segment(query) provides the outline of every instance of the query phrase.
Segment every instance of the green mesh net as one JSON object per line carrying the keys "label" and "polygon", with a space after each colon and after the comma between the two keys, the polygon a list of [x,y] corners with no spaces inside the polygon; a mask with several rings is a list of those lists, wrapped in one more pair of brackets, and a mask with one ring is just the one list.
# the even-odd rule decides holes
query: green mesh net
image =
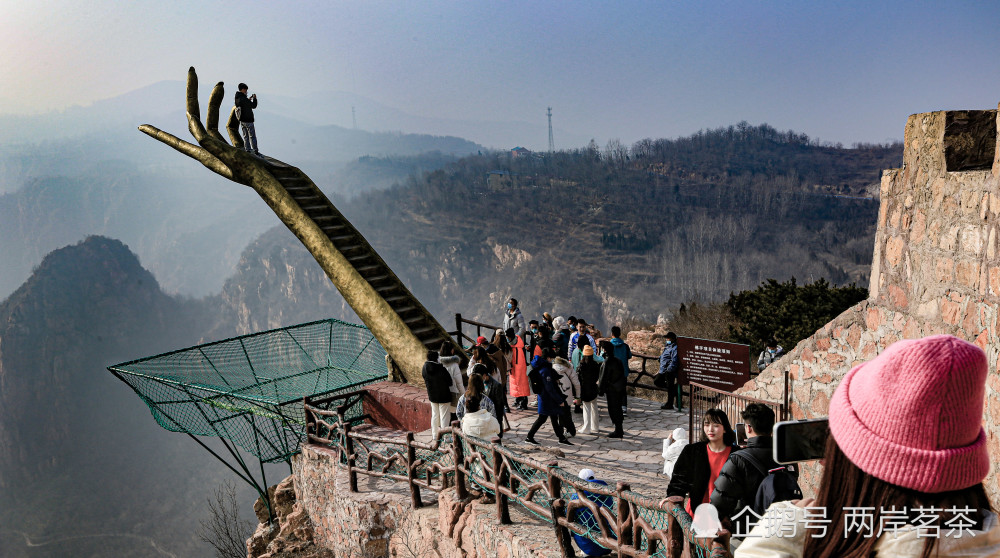
{"label": "green mesh net", "polygon": [[386,378],[386,352],[366,327],[329,319],[229,339],[110,366],[109,370],[132,388],[149,408],[155,420],[165,429],[201,436],[215,436],[229,440],[265,463],[287,460],[298,451],[304,436],[303,397],[350,391]]}

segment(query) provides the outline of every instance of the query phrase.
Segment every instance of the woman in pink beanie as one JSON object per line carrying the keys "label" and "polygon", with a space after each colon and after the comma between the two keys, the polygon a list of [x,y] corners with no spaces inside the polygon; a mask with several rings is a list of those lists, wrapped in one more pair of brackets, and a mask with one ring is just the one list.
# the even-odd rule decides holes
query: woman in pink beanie
{"label": "woman in pink beanie", "polygon": [[904,557],[957,556],[1000,556],[1000,528],[981,481],[989,474],[990,463],[982,421],[988,363],[981,348],[948,334],[894,343],[874,360],[851,369],[842,380],[830,402],[830,433],[824,459],[823,477],[815,500],[774,503],[768,510],[769,521],[761,520],[737,550],[736,557],[788,557],[827,558],[883,556]]}

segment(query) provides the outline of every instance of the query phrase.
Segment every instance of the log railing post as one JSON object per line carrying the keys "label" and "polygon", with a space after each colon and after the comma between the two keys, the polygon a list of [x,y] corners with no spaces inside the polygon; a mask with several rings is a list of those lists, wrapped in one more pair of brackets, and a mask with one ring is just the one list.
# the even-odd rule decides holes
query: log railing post
{"label": "log railing post", "polygon": [[679,523],[675,514],[677,512],[676,508],[683,505],[683,498],[678,496],[668,497],[670,512],[668,515],[668,522],[669,544],[667,550],[667,556],[670,558],[680,558],[685,544],[683,528]]}
{"label": "log railing post", "polygon": [[493,476],[494,482],[494,492],[496,501],[498,522],[501,524],[512,524],[509,511],[509,501],[507,495],[501,490],[506,486],[509,473],[503,466],[503,457],[498,448],[501,442],[500,437],[493,437],[492,442]]}
{"label": "log railing post", "polygon": [[629,547],[633,546],[633,533],[635,525],[635,519],[632,513],[631,503],[625,499],[623,495],[625,491],[631,490],[629,483],[618,482],[616,486],[617,514],[616,514],[618,538],[619,555],[621,555],[621,546]]}
{"label": "log railing post", "polygon": [[415,509],[423,507],[422,506],[419,486],[414,481],[416,476],[415,471],[416,455],[416,451],[413,445],[414,435],[413,431],[408,431],[405,438],[406,454],[407,481],[411,492],[411,500],[412,504]]}
{"label": "log railing post", "polygon": [[349,484],[349,491],[356,494],[358,491],[357,474],[355,470],[355,459],[354,442],[351,436],[351,425],[343,420],[343,414],[338,411],[338,417],[344,438],[344,450],[346,453],[346,461],[348,470]]}
{"label": "log railing post", "polygon": [[465,500],[468,496],[468,491],[466,483],[466,475],[464,471],[464,448],[462,443],[460,423],[456,421],[452,423],[452,435],[453,457],[455,469],[456,493],[456,497],[460,500]]}
{"label": "log railing post", "polygon": [[566,517],[566,502],[561,496],[561,479],[556,475],[554,470],[558,465],[557,461],[552,461],[547,464],[546,468],[548,489],[550,497],[549,501],[550,511],[550,515],[554,530],[561,553],[564,558],[574,558],[575,556],[569,531],[565,526],[561,525],[559,519]]}
{"label": "log railing post", "polygon": [[461,313],[455,313],[456,331],[456,340],[461,348],[463,344],[463,322]]}

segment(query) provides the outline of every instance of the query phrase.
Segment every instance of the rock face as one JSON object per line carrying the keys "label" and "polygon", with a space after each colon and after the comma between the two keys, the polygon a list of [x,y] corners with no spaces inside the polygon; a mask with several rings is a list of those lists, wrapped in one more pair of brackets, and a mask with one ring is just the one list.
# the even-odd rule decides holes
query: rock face
{"label": "rock face", "polygon": [[[826,416],[831,395],[846,372],[856,365],[869,360],[897,340],[946,333],[974,342],[986,352],[991,370],[987,383],[984,421],[992,464],[1000,461],[1000,264],[997,260],[997,237],[1000,232],[1000,164],[995,147],[997,143],[997,111],[959,111],[916,114],[908,119],[905,134],[904,168],[885,171],[882,178],[881,197],[869,299],[851,308],[805,340],[740,391],[746,395],[777,401],[782,397],[784,371],[788,372],[790,385],[789,402],[791,419]],[[984,481],[993,506],[1000,506],[1000,479],[995,470]],[[801,481],[805,493],[813,493],[818,482],[818,468],[806,466]],[[990,154],[992,164],[983,164],[984,154]]]}
{"label": "rock face", "polygon": [[262,500],[258,499],[255,505],[255,512],[260,522],[256,531],[247,542],[247,553],[249,558],[334,558],[334,553],[330,550],[316,545],[313,539],[313,529],[311,520],[304,509],[297,502],[294,487],[293,477],[288,477],[277,485],[269,488],[269,494],[274,507],[275,522],[268,524],[268,513]]}

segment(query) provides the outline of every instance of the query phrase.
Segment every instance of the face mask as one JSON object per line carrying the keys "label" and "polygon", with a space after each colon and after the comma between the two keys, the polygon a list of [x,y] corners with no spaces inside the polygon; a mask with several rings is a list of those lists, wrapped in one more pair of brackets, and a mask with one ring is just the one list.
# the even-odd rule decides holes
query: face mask
{"label": "face mask", "polygon": [[508,303],[507,306],[506,306],[508,310],[512,309],[512,304],[510,303]]}
{"label": "face mask", "polygon": [[666,340],[666,345],[668,345],[668,346],[672,344],[672,341],[670,340]]}
{"label": "face mask", "polygon": [[532,333],[536,333],[537,335],[538,331],[538,328],[532,328]]}

